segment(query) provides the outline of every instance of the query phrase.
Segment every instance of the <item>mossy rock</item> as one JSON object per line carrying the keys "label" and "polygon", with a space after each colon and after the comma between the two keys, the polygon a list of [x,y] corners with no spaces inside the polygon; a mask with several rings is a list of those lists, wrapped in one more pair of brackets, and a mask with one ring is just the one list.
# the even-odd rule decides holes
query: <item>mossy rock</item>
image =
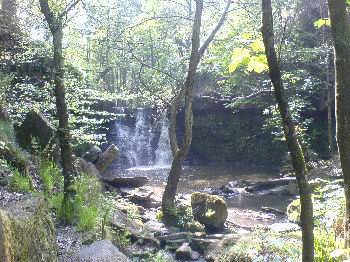
{"label": "mossy rock", "polygon": [[300,223],[300,214],[301,212],[300,201],[301,200],[298,199],[294,200],[288,205],[287,210],[287,216],[289,221],[296,223]]}
{"label": "mossy rock", "polygon": [[56,238],[54,225],[48,209],[46,201],[39,197],[27,197],[27,198],[4,208],[0,209],[0,256],[2,262],[57,262]]}
{"label": "mossy rock", "polygon": [[192,211],[194,219],[203,224],[209,229],[222,229],[227,218],[228,214],[226,202],[221,197],[204,193],[196,192],[191,195],[191,201]]}

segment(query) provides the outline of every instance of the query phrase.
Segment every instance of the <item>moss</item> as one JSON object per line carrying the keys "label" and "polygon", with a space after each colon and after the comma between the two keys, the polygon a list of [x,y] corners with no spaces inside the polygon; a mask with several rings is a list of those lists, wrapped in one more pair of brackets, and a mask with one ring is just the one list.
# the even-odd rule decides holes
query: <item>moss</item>
{"label": "moss", "polygon": [[48,210],[46,202],[42,199],[37,197],[25,200],[19,203],[7,210],[0,210],[0,255],[3,259],[4,262],[57,262],[57,257],[55,231],[53,223]]}
{"label": "moss", "polygon": [[219,229],[223,227],[228,215],[227,207],[226,203],[223,198],[213,195],[208,195],[210,194],[196,192],[191,195],[191,203],[194,219],[198,221],[206,226],[210,229]]}
{"label": "moss", "polygon": [[300,223],[300,214],[301,210],[300,205],[300,200],[298,199],[296,199],[289,204],[287,208],[287,216],[289,221],[296,223]]}

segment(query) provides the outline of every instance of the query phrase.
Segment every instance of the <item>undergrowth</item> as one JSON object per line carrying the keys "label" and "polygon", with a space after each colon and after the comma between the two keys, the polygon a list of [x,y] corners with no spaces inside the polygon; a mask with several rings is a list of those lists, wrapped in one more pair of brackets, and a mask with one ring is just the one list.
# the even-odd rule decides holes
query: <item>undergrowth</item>
{"label": "undergrowth", "polygon": [[86,231],[94,229],[97,225],[98,219],[101,214],[102,214],[101,210],[102,202],[101,187],[99,182],[97,178],[90,176],[86,174],[82,174],[77,177],[75,181],[74,186],[76,190],[76,194],[72,203],[72,207],[68,210],[63,208],[63,204],[62,206],[64,196],[63,192],[61,192],[54,194],[49,198],[49,202],[52,208],[56,211],[57,217],[61,220],[67,221],[72,224],[77,226],[77,229],[81,231]]}
{"label": "undergrowth", "polygon": [[21,174],[18,170],[19,169],[14,169],[13,168],[12,173],[9,179],[9,186],[10,190],[16,192],[20,192],[25,193],[33,191],[32,181],[31,177],[25,174]]}

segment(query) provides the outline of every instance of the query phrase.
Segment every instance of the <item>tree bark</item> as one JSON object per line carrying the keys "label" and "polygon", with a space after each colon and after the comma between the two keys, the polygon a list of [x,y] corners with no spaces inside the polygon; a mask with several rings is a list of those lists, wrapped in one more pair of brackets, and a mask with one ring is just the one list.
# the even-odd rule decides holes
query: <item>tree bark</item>
{"label": "tree bark", "polygon": [[345,246],[350,248],[350,165],[350,102],[350,76],[349,72],[350,64],[350,23],[346,8],[347,8],[346,0],[330,0],[328,2],[335,53],[336,81],[336,107],[337,137],[337,141],[344,181],[345,205],[345,217],[344,221],[345,231]]}
{"label": "tree bark", "polygon": [[57,116],[59,121],[58,136],[60,145],[62,166],[62,171],[64,179],[64,191],[63,210],[69,212],[72,207],[71,203],[75,193],[73,186],[74,175],[72,155],[72,150],[70,141],[69,116],[65,97],[64,74],[64,60],[62,51],[63,29],[63,25],[61,16],[56,16],[51,10],[48,3],[48,0],[40,0],[40,5],[42,13],[43,13],[48,24],[53,37],[54,67],[54,91],[56,99],[56,104]]}
{"label": "tree bark", "polygon": [[[329,153],[332,158],[334,152],[333,133],[333,106],[332,85],[330,81],[330,73],[331,75],[330,68],[330,55],[328,50],[327,51],[326,59],[327,69],[326,75],[327,93],[327,131],[328,139]],[[328,48],[328,46],[327,45],[327,50]]]}
{"label": "tree bark", "polygon": [[275,96],[278,106],[282,121],[284,133],[291,156],[293,166],[296,176],[300,197],[301,213],[300,217],[302,229],[302,239],[303,243],[302,256],[302,262],[310,262],[314,261],[313,211],[312,194],[307,179],[307,175],[308,173],[304,157],[302,148],[298,140],[294,124],[290,112],[288,103],[286,99],[284,87],[281,76],[280,68],[276,53],[274,43],[273,20],[271,0],[262,0],[263,21],[262,32],[266,55],[268,62],[270,76],[274,89]]}
{"label": "tree bark", "polygon": [[[183,161],[187,155],[191,145],[192,139],[193,113],[192,107],[193,93],[193,89],[197,68],[201,58],[211,42],[223,24],[226,18],[231,2],[231,0],[228,0],[225,10],[216,26],[203,44],[204,45],[200,46],[200,36],[203,7],[203,0],[197,0],[194,21],[192,31],[192,48],[186,80],[178,95],[175,98],[169,109],[169,118],[170,122],[169,127],[169,135],[172,152],[174,157],[169,174],[162,200],[162,209],[164,218],[172,218],[175,208],[175,198],[178,184],[181,174]],[[185,128],[183,141],[180,147],[178,144],[176,133],[176,117],[179,106],[183,98],[185,99],[185,121]]]}

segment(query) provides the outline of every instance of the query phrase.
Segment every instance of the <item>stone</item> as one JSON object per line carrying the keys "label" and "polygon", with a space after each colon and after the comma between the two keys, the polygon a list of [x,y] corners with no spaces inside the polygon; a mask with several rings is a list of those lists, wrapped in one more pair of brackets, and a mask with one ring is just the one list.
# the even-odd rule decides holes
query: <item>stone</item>
{"label": "stone", "polygon": [[296,231],[300,230],[300,226],[294,223],[290,223],[286,222],[288,223],[275,223],[269,226],[269,229],[273,231],[281,233],[285,232],[289,232]]}
{"label": "stone", "polygon": [[104,176],[103,177],[103,181],[109,184],[114,187],[119,188],[128,188],[141,187],[145,185],[149,182],[149,178],[144,176],[130,177],[122,177],[114,175],[106,175]]}
{"label": "stone", "polygon": [[76,168],[79,173],[84,173],[94,177],[100,177],[100,172],[99,172],[94,164],[85,160],[85,159],[78,157],[74,160],[74,164]]}
{"label": "stone", "polygon": [[227,207],[226,203],[223,198],[213,195],[208,195],[210,194],[196,192],[191,195],[191,202],[192,212],[195,220],[205,225],[209,229],[219,230],[223,228],[228,215]]}
{"label": "stone", "polygon": [[2,262],[26,261],[27,262],[57,262],[57,252],[55,228],[48,207],[47,203],[42,197],[26,197],[17,202],[12,202],[0,209],[0,257]]}
{"label": "stone", "polygon": [[[231,247],[235,245],[235,243],[239,240],[240,236],[239,234],[227,234],[223,239],[214,241],[213,240],[209,243],[202,243],[203,246],[202,246],[204,253],[205,260],[209,262],[214,262],[219,261],[220,256],[227,250],[227,247]],[[237,260],[237,261],[241,261],[241,260]],[[246,261],[244,260],[242,260],[242,261]]]}
{"label": "stone", "polygon": [[98,161],[102,154],[102,150],[99,147],[95,145],[93,145],[93,146],[89,148],[89,150],[82,155],[82,158],[89,162],[94,163],[96,163]]}
{"label": "stone", "polygon": [[125,255],[115,246],[108,240],[102,240],[93,243],[90,245],[80,250],[76,256],[76,261],[81,262],[128,262],[131,260]]}
{"label": "stone", "polygon": [[49,144],[51,140],[54,136],[56,132],[56,129],[49,122],[46,117],[36,110],[32,110],[26,115],[25,119],[21,125],[16,128],[16,134],[17,140],[20,146],[24,148],[28,148],[28,145],[31,145],[32,137],[37,137],[38,141],[41,148],[45,148]]}
{"label": "stone", "polygon": [[200,256],[201,255],[197,252],[192,250],[189,244],[190,243],[183,243],[175,252],[175,258],[179,260],[198,260]]}
{"label": "stone", "polygon": [[136,238],[142,235],[144,231],[144,226],[141,220],[129,218],[127,214],[120,211],[121,210],[115,209],[111,217],[110,223],[112,227],[119,230],[126,231]]}
{"label": "stone", "polygon": [[130,192],[130,194],[128,198],[130,201],[136,204],[146,208],[156,208],[161,206],[161,202],[154,198],[156,197],[152,196],[154,195],[154,193],[151,188],[145,187],[140,187],[142,188],[138,188]]}
{"label": "stone", "polygon": [[258,182],[254,182],[253,184],[249,185],[246,187],[246,191],[253,193],[261,191],[270,190],[274,188],[279,187],[288,186],[291,182],[295,182],[295,177],[286,177],[284,178],[274,179],[266,181]]}
{"label": "stone", "polygon": [[111,144],[100,156],[95,164],[97,169],[102,173],[105,172],[112,163],[118,156],[119,150],[114,144]]}

